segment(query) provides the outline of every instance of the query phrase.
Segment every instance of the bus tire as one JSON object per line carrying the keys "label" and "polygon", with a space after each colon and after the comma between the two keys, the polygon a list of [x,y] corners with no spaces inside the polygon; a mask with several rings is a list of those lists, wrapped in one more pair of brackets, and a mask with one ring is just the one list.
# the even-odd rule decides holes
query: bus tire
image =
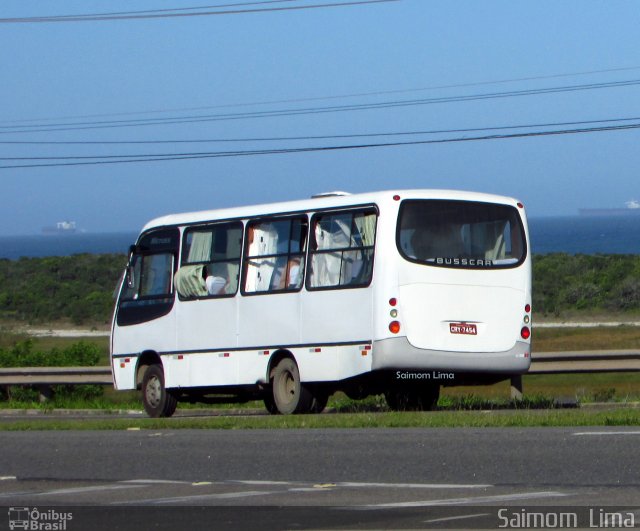
{"label": "bus tire", "polygon": [[310,411],[312,406],[313,397],[308,388],[301,383],[298,367],[294,360],[290,358],[283,358],[276,365],[271,372],[270,376],[273,401],[276,409],[278,413],[282,414],[305,413]]}
{"label": "bus tire", "polygon": [[142,382],[142,399],[145,410],[150,417],[155,418],[172,416],[176,409],[177,405],[177,399],[165,388],[164,381],[164,373],[161,366],[157,364],[152,364],[147,367],[144,374]]}

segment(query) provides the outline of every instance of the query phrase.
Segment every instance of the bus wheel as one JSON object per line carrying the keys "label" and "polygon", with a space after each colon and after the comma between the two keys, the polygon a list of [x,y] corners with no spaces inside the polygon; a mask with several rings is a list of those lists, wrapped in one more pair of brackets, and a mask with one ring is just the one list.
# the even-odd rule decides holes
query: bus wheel
{"label": "bus wheel", "polygon": [[299,371],[296,362],[290,358],[283,358],[277,364],[271,372],[271,383],[273,400],[276,410],[281,414],[304,413],[309,412],[312,406],[313,397],[309,391],[300,381]]}
{"label": "bus wheel", "polygon": [[143,377],[142,386],[142,399],[145,410],[150,417],[155,418],[172,416],[176,409],[177,405],[177,399],[164,387],[164,372],[160,365],[155,364],[147,367]]}

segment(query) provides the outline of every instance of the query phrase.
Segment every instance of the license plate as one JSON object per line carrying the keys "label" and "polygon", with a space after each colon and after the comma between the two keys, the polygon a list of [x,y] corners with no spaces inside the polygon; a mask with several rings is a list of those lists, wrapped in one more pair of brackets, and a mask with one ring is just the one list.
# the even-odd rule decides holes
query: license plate
{"label": "license plate", "polygon": [[475,324],[463,323],[449,323],[450,331],[451,335],[452,334],[473,335],[477,335],[477,327]]}

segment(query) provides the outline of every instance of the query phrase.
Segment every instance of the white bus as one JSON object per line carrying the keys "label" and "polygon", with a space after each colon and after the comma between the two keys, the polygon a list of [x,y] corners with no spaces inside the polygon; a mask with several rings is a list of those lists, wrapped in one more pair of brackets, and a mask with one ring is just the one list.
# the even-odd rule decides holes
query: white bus
{"label": "white bus", "polygon": [[117,390],[141,389],[144,406],[150,416],[171,416],[179,401],[242,401],[261,398],[271,413],[322,412],[331,393],[339,390],[354,398],[383,393],[392,409],[431,409],[437,402],[441,385],[492,383],[526,372],[530,365],[531,265],[525,209],[517,200],[496,195],[442,190],[403,190],[352,195],[337,192],[299,201],[164,216],[148,223],[132,247],[115,308],[111,338],[112,370]]}

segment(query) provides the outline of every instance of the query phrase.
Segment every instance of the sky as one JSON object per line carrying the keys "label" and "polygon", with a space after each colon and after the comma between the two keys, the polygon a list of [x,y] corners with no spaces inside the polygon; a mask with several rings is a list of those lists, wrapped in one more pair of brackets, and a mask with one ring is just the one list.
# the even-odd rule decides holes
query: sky
{"label": "sky", "polygon": [[621,207],[631,199],[640,199],[640,40],[640,7],[635,0],[521,0],[405,0],[391,1],[313,0],[266,1],[232,0],[130,0],[80,1],[2,0],[0,4],[0,235],[35,234],[61,220],[72,220],[88,232],[137,231],[151,218],[171,213],[297,199],[332,190],[359,192],[413,188],[442,188],[480,191],[516,197],[526,205],[529,217],[576,215],[579,207]]}

